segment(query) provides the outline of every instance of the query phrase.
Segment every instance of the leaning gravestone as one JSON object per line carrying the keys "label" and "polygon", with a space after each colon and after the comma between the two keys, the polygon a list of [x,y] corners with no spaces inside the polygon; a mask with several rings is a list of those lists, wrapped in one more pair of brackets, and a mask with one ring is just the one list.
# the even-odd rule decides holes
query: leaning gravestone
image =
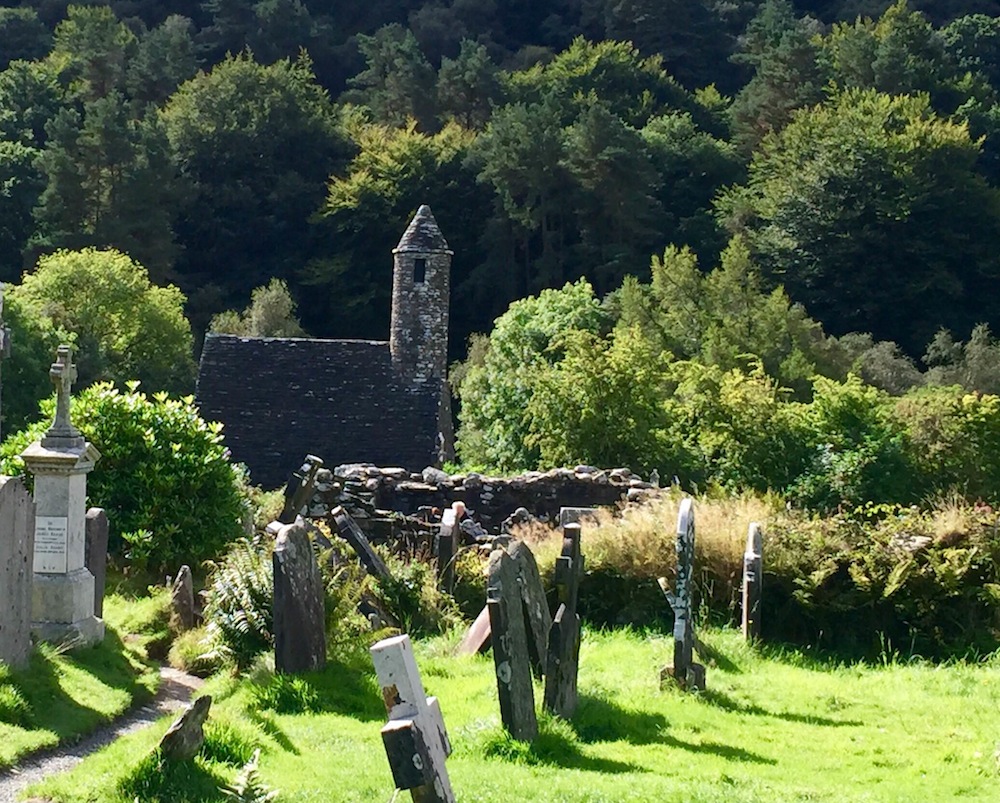
{"label": "leaning gravestone", "polygon": [[41,640],[78,646],[97,643],[104,638],[104,622],[95,615],[95,577],[85,566],[86,477],[101,455],[70,422],[70,388],[76,376],[69,345],[58,347],[57,360],[51,367],[50,376],[56,388],[56,412],[54,422],[42,439],[29,446],[22,454],[26,467],[33,474],[36,506],[33,569],[32,629]]}
{"label": "leaning gravestone", "polygon": [[506,548],[517,567],[517,581],[522,603],[527,635],[528,655],[533,673],[538,679],[544,675],[549,633],[552,625],[552,620],[536,561],[529,547],[521,541],[514,541]]}
{"label": "leaning gravestone", "polygon": [[313,549],[304,526],[290,523],[279,530],[273,554],[274,586],[273,619],[275,646],[275,670],[284,673],[294,673],[322,669],[326,661],[324,590]]}
{"label": "leaning gravestone", "polygon": [[513,738],[524,741],[533,741],[538,732],[528,646],[521,593],[518,582],[518,564],[503,548],[493,550],[490,556],[488,571],[487,599],[499,702],[503,725]]}
{"label": "leaning gravestone", "polygon": [[694,636],[692,617],[692,592],[695,534],[695,525],[693,501],[686,497],[681,504],[678,516],[676,549],[677,561],[676,594],[670,591],[665,578],[658,581],[674,613],[675,620],[673,634],[674,642],[673,663],[661,670],[661,687],[668,678],[672,678],[683,689],[705,689],[705,667],[693,661]]}
{"label": "leaning gravestone", "polygon": [[365,534],[346,510],[341,506],[337,506],[329,512],[328,517],[332,529],[338,533],[353,549],[370,575],[380,579],[385,579],[391,577],[389,571],[381,557],[373,550]]}
{"label": "leaning gravestone", "polygon": [[109,531],[109,522],[104,508],[88,508],[86,515],[85,530],[86,553],[85,566],[94,576],[94,614],[100,619],[103,614],[103,599],[105,590]]}
{"label": "leaning gravestone", "polygon": [[745,639],[754,640],[760,637],[760,610],[762,594],[762,530],[758,522],[754,522],[749,525],[743,567],[742,606],[742,631]]}
{"label": "leaning gravestone", "polygon": [[30,631],[31,627],[32,566],[35,519],[35,506],[21,479],[12,477],[0,477],[0,661],[13,668],[22,668],[27,665],[31,649]]}
{"label": "leaning gravestone", "polygon": [[313,455],[307,455],[301,467],[291,476],[284,492],[285,500],[282,512],[278,517],[277,521],[283,524],[289,524],[294,523],[296,518],[308,504],[313,494],[317,473],[324,465],[322,459]]}
{"label": "leaning gravestone", "polygon": [[377,642],[370,650],[389,721],[381,730],[384,745],[396,788],[410,790],[414,803],[453,803],[455,799],[445,762],[452,749],[436,697],[426,697],[408,635],[404,634]]}
{"label": "leaning gravestone", "polygon": [[583,569],[583,557],[581,553],[581,527],[579,523],[568,523],[562,527],[563,539],[562,552],[555,565],[555,582],[559,605],[548,635],[545,677],[544,706],[547,711],[565,719],[570,719],[575,711],[577,703],[577,686],[580,644],[580,618],[577,612],[578,589]]}

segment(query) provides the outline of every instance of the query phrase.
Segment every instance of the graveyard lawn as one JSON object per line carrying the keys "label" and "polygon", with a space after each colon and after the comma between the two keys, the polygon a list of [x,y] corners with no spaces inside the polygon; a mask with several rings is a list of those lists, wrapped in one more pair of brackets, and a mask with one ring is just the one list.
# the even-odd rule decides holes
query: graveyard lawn
{"label": "graveyard lawn", "polygon": [[[584,632],[580,657],[579,704],[572,724],[539,714],[539,736],[533,747],[510,740],[500,728],[493,663],[491,657],[452,658],[453,640],[435,639],[414,645],[426,692],[438,696],[455,751],[446,763],[458,800],[463,801],[721,801],[904,801],[933,800],[994,801],[1000,798],[1000,656],[979,664],[903,662],[889,656],[876,666],[825,662],[797,653],[747,647],[737,631],[706,630],[700,634],[708,649],[698,657],[707,665],[708,691],[687,693],[658,687],[659,669],[672,655],[672,639],[626,632]],[[253,710],[252,680],[214,679],[207,688],[216,698],[209,721],[218,734],[237,733],[261,745],[260,774],[282,801],[389,801],[394,792],[379,733],[386,717],[370,664],[353,673],[332,662],[322,673],[303,675],[280,709],[295,708],[294,697],[308,702],[298,714]],[[39,784],[28,793],[56,801],[125,801],[114,789],[155,745],[165,723],[130,736],[92,756],[71,773]],[[191,767],[192,786],[173,781],[169,794],[143,800],[221,800],[211,784],[230,782],[236,771],[234,762],[220,763],[217,747]],[[541,686],[535,684],[536,704],[540,710]]]}
{"label": "graveyard lawn", "polygon": [[34,650],[28,667],[21,671],[3,670],[0,680],[0,767],[10,766],[29,753],[73,741],[122,714],[132,707],[151,698],[159,683],[158,669],[146,659],[142,636],[135,638],[126,635],[155,628],[154,620],[162,619],[163,595],[136,604],[113,596],[105,598],[104,617],[107,628],[104,642],[69,653],[44,644]]}

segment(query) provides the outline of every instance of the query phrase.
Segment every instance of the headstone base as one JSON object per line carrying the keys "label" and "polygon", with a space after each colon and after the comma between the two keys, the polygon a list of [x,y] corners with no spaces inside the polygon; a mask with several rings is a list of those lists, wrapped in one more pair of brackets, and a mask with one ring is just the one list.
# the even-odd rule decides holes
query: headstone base
{"label": "headstone base", "polygon": [[675,668],[671,665],[664,666],[660,673],[660,688],[664,689],[669,685],[676,685],[685,690],[697,690],[704,691],[706,687],[706,666],[694,662],[688,668],[687,677],[679,678],[675,676]]}
{"label": "headstone base", "polygon": [[94,615],[94,576],[85,567],[66,574],[34,574],[32,588],[32,633],[41,641],[79,646],[88,646],[102,641],[104,636],[104,621]]}

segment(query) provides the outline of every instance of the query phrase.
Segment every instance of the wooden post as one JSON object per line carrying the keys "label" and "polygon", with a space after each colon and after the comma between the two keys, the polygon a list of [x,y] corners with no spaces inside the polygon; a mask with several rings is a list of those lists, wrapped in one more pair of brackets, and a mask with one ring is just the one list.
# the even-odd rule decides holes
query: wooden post
{"label": "wooden post", "polygon": [[686,497],[681,504],[678,516],[676,549],[677,555],[676,594],[670,591],[665,578],[660,578],[658,582],[674,613],[674,637],[673,663],[661,670],[661,687],[669,676],[683,688],[705,689],[705,667],[693,661],[694,635],[692,617],[692,590],[695,536],[695,523],[693,501]]}
{"label": "wooden post", "polygon": [[762,532],[760,524],[755,521],[749,525],[743,565],[742,604],[742,630],[744,638],[748,640],[757,640],[760,636],[760,609],[762,594]]}
{"label": "wooden post", "polygon": [[456,536],[458,528],[456,523],[455,510],[448,508],[443,513],[437,537],[437,567],[440,589],[451,594],[454,588],[455,575],[454,560],[456,552]]}
{"label": "wooden post", "polygon": [[433,697],[426,697],[408,635],[404,634],[380,641],[370,648],[389,721],[381,730],[384,745],[397,789],[409,789],[414,803],[454,803],[455,798],[445,764],[451,748],[437,699]]}
{"label": "wooden post", "polygon": [[487,598],[501,718],[505,728],[516,740],[531,741],[537,736],[537,721],[534,706],[534,696],[521,595],[519,590],[517,564],[504,549],[495,549],[490,556]]}
{"label": "wooden post", "polygon": [[555,582],[559,603],[558,609],[549,632],[546,661],[544,703],[545,710],[565,719],[571,718],[577,705],[577,687],[580,641],[580,619],[577,613],[577,601],[579,584],[583,569],[583,558],[580,545],[581,528],[579,522],[563,525],[563,548],[555,567]]}

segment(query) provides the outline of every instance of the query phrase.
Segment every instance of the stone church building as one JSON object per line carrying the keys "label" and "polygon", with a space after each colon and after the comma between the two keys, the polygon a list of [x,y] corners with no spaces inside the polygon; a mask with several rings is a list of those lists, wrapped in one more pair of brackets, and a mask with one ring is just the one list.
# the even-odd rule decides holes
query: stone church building
{"label": "stone church building", "polygon": [[207,335],[200,362],[196,395],[202,418],[223,422],[225,439],[234,460],[247,464],[253,482],[267,488],[282,487],[307,453],[321,457],[327,466],[356,462],[403,467],[415,472],[439,463],[453,452],[450,394],[446,384],[451,252],[428,206],[419,209],[392,253],[394,258],[390,341],[330,340],[306,338],[254,338],[214,334]]}

